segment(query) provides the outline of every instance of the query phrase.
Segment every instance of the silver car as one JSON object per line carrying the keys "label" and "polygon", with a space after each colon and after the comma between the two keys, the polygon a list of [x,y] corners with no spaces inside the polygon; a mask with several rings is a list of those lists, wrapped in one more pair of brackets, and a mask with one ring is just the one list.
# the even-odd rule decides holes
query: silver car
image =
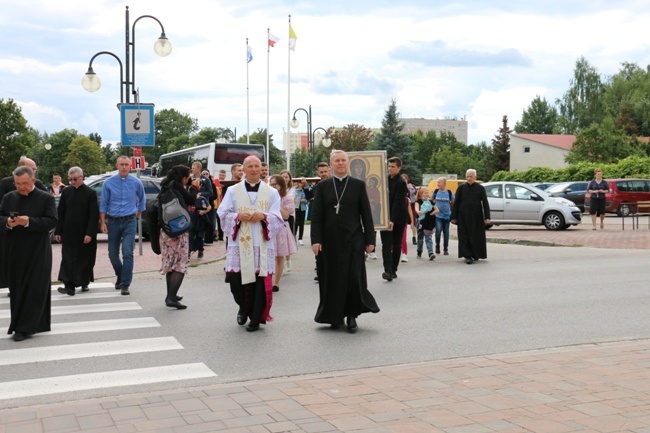
{"label": "silver car", "polygon": [[490,182],[482,184],[486,191],[491,211],[491,225],[497,225],[506,224],[543,225],[549,230],[561,230],[566,229],[570,226],[580,224],[582,214],[579,208],[569,200],[557,197],[552,197],[547,193],[531,185],[518,182]]}

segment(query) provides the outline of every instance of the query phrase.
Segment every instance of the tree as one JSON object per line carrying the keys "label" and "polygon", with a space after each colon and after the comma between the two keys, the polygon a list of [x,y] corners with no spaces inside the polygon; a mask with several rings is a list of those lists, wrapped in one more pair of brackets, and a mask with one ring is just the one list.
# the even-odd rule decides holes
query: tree
{"label": "tree", "polygon": [[611,77],[607,86],[607,90],[604,94],[604,104],[605,114],[615,118],[617,127],[625,130],[628,135],[645,136],[650,136],[650,100],[647,96],[650,92],[650,70],[645,70],[633,63],[623,63],[620,71]]}
{"label": "tree", "polygon": [[512,132],[508,126],[508,116],[504,115],[502,119],[502,125],[498,130],[498,132],[492,140],[492,149],[493,147],[491,169],[495,172],[500,170],[509,171],[510,161],[510,135]]}
{"label": "tree", "polygon": [[[43,143],[38,144],[38,148],[37,152],[39,157],[39,179],[44,180],[51,179],[52,174],[56,172],[65,174],[64,161],[67,155],[69,147],[73,140],[80,135],[77,130],[67,128],[50,135],[45,134]],[[49,143],[51,147],[50,150],[46,150],[42,145]]]}
{"label": "tree", "polygon": [[407,174],[414,184],[418,184],[422,182],[422,177],[419,165],[415,161],[413,150],[409,136],[403,134],[404,127],[404,123],[399,120],[399,114],[397,111],[397,106],[396,99],[392,99],[382,121],[382,127],[380,132],[375,138],[375,148],[379,150],[386,150],[388,158],[396,156],[400,158],[403,164],[402,171]]}
{"label": "tree", "polygon": [[601,121],[605,115],[604,111],[603,98],[605,88],[596,69],[588,63],[584,57],[581,57],[577,60],[574,72],[574,77],[570,81],[570,88],[561,99],[555,100],[559,107],[559,121],[560,131],[565,134],[576,134],[581,130]]}
{"label": "tree", "polygon": [[[268,163],[270,168],[270,173],[278,173],[286,168],[286,161],[283,157],[282,151],[273,145],[273,136],[272,133],[269,137],[269,159]],[[266,128],[258,128],[258,131],[252,133],[250,137],[249,143],[254,144],[263,144],[266,149],[267,133]],[[246,134],[245,136],[240,137],[238,141],[240,143],[246,143]]]}
{"label": "tree", "polygon": [[106,166],[106,161],[104,153],[100,145],[86,136],[79,136],[72,140],[68,148],[67,156],[63,162],[64,166],[64,170],[65,174],[69,168],[73,166],[78,166],[82,168],[85,176],[102,173]]}
{"label": "tree", "polygon": [[537,95],[528,108],[522,112],[522,120],[515,124],[514,130],[520,134],[554,134],[558,129],[558,111],[553,107],[543,98]]}
{"label": "tree", "polygon": [[152,161],[158,161],[159,157],[163,154],[189,147],[191,143],[190,139],[199,129],[197,120],[191,117],[187,114],[182,114],[174,109],[164,109],[155,114],[155,146],[151,147],[144,147],[143,152],[147,160]]}
{"label": "tree", "polygon": [[578,134],[570,152],[565,159],[568,164],[577,164],[582,162],[595,163],[612,163],[633,155],[644,156],[644,153],[640,144],[635,138],[627,136],[623,130],[617,129],[613,119],[608,117],[599,125],[595,124],[585,129]]}
{"label": "tree", "polygon": [[220,140],[224,140],[229,143],[236,141],[235,140],[235,136],[233,132],[230,128],[222,128],[206,127],[208,128],[203,128],[195,135],[191,137],[190,142],[192,146],[209,143]]}
{"label": "tree", "polygon": [[328,135],[332,142],[332,147],[335,149],[340,149],[346,151],[364,151],[368,149],[369,143],[373,140],[374,136],[372,130],[361,125],[352,123],[345,126],[341,129],[337,129],[332,132],[333,128],[328,128]]}
{"label": "tree", "polygon": [[462,153],[454,150],[449,145],[443,145],[439,152],[432,154],[429,160],[429,171],[432,173],[441,173],[457,174],[462,177],[467,169],[472,167],[469,166],[469,158]]}
{"label": "tree", "polygon": [[30,132],[26,119],[23,116],[20,107],[11,99],[5,100],[0,98],[0,174],[4,177],[9,176],[16,167],[20,158],[28,149],[34,145],[34,137]]}

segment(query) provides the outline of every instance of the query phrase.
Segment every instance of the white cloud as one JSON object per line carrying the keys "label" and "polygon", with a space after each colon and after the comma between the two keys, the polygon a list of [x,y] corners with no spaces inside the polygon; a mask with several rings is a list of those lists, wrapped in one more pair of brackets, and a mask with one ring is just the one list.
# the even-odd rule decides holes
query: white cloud
{"label": "white cloud", "polygon": [[[645,1],[623,1],[607,4],[576,0],[514,5],[503,1],[488,3],[467,1],[439,6],[425,0],[406,0],[398,5],[384,0],[351,2],[339,0],[324,2],[268,1],[188,0],[182,3],[141,0],[130,6],[131,24],[140,16],[148,13],[160,19],[175,49],[168,58],[158,58],[151,49],[161,30],[156,22],[145,17],[136,25],[136,84],[140,89],[142,102],[155,102],[157,109],[175,108],[198,119],[200,127],[234,127],[241,136],[246,130],[246,37],[255,54],[248,70],[251,131],[266,127],[267,58],[266,41],[267,28],[281,39],[270,54],[270,130],[279,146],[287,120],[288,13],[298,36],[296,51],[291,54],[291,110],[312,105],[315,126],[342,126],[351,122],[378,128],[392,97],[397,98],[399,111],[409,117],[468,117],[470,143],[491,140],[506,113],[512,126],[537,94],[552,102],[567,90],[577,58],[583,56],[603,74],[616,74],[621,62],[635,62],[645,68],[650,58],[643,41],[650,12]],[[124,61],[124,4],[114,0],[74,0],[17,2],[1,0],[0,39],[8,41],[0,55],[0,97],[20,101],[30,126],[50,132],[72,127],[85,134],[98,131],[105,141],[119,141],[119,117],[115,105],[119,99],[119,66],[110,56],[98,56],[93,65],[103,84],[99,91],[90,95],[81,88],[80,81],[94,52],[110,50]]]}

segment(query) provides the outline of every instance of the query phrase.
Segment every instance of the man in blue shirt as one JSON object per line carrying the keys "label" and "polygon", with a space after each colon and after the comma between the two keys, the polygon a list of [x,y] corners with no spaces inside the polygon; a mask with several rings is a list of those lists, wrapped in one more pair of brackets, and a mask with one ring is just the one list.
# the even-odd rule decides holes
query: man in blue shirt
{"label": "man in blue shirt", "polygon": [[[134,262],[135,235],[137,230],[137,220],[146,207],[146,199],[143,184],[137,177],[130,175],[131,164],[129,156],[119,156],[116,165],[118,173],[110,177],[103,183],[99,209],[100,215],[100,229],[102,233],[108,233],[108,245],[109,257],[117,279],[115,286],[116,290],[121,290],[121,295],[130,295],[129,287],[132,281]],[[120,245],[122,249],[122,259],[120,259]]]}

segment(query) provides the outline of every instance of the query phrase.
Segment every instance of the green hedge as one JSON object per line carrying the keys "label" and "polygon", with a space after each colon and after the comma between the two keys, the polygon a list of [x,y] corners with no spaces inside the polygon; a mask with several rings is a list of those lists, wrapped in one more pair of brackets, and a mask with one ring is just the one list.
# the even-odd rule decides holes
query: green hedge
{"label": "green hedge", "polygon": [[516,181],[528,183],[535,182],[549,182],[582,181],[590,180],[594,178],[594,169],[598,167],[602,169],[604,178],[614,179],[615,178],[650,178],[650,158],[644,158],[632,156],[613,164],[582,163],[558,169],[553,169],[546,167],[533,167],[524,172],[516,172],[499,171],[489,180],[494,181]]}

